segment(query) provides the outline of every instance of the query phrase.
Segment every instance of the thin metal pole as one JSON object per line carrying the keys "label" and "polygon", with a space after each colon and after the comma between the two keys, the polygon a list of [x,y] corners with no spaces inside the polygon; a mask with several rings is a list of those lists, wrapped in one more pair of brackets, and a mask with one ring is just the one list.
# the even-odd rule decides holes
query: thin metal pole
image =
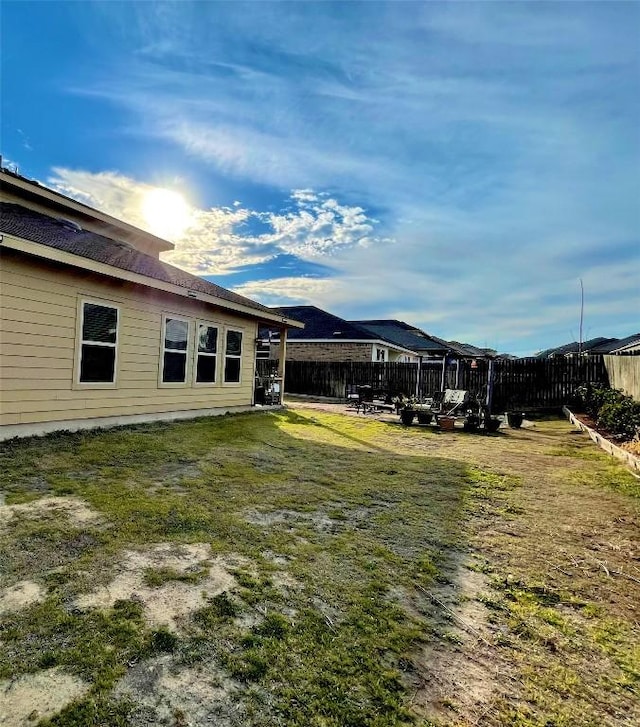
{"label": "thin metal pole", "polygon": [[447,358],[445,353],[443,360],[443,364],[441,382],[441,391],[445,390],[446,368],[446,362]]}
{"label": "thin metal pole", "polygon": [[583,325],[584,303],[584,290],[583,281],[580,277],[581,297],[580,319],[579,334],[579,354],[583,353],[582,352],[583,340]]}

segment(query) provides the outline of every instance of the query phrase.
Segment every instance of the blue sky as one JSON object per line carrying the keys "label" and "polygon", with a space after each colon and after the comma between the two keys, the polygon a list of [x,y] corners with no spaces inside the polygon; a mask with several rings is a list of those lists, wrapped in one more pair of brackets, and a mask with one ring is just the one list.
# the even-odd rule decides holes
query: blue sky
{"label": "blue sky", "polygon": [[525,355],[578,337],[580,277],[585,287],[585,336],[627,336],[640,328],[640,3],[587,3],[259,3],[11,2],[2,3],[2,153],[23,173],[135,223],[150,226],[139,207],[154,186],[179,191],[190,203],[189,222],[173,238],[177,248],[166,260],[269,304],[315,304],[345,318],[400,318],[440,336]]}

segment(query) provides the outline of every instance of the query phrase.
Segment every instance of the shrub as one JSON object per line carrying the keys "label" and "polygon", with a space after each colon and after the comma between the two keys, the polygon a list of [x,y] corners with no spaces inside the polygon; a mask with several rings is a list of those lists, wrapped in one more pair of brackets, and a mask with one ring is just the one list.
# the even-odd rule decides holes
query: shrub
{"label": "shrub", "polygon": [[623,440],[631,440],[640,433],[640,403],[634,401],[632,397],[625,395],[622,391],[606,387],[587,384],[578,388],[576,392],[576,400],[590,416],[596,419],[598,425],[606,429],[618,439]]}
{"label": "shrub", "polygon": [[621,391],[604,386],[594,386],[591,384],[587,384],[578,388],[576,393],[578,401],[587,413],[595,419],[598,417],[600,410],[605,404],[613,404],[623,399],[625,395]]}
{"label": "shrub", "polygon": [[621,440],[631,440],[640,433],[640,403],[635,402],[630,396],[624,396],[618,400],[607,402],[600,408],[597,419],[598,425],[604,427]]}

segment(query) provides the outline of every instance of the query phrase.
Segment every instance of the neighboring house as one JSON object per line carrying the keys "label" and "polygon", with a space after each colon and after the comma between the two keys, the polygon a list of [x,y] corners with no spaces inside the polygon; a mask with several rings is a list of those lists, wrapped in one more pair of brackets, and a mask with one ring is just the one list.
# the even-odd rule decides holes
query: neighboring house
{"label": "neighboring house", "polygon": [[589,351],[589,353],[594,354],[598,353],[605,354],[620,354],[636,352],[640,352],[640,333],[636,333],[622,339],[611,339],[608,343],[599,345]]}
{"label": "neighboring house", "polygon": [[287,328],[301,325],[269,308],[160,261],[160,252],[172,249],[172,244],[4,169],[0,173],[0,271],[2,282],[0,309],[1,375],[0,384],[0,439],[64,429],[76,429],[152,420],[184,418],[244,409],[253,404],[256,338],[259,325],[267,325],[280,332],[281,368],[283,363]]}
{"label": "neighboring house", "polygon": [[441,360],[443,356],[458,353],[443,340],[430,335],[404,322],[391,319],[376,319],[370,320],[349,321],[350,323],[363,328],[371,334],[392,342],[414,352],[418,359],[425,359],[436,358]]}
{"label": "neighboring house", "polygon": [[[288,335],[287,348],[287,360],[312,361],[403,362],[418,362],[420,355],[405,345],[399,344],[380,334],[370,331],[356,323],[347,321],[314,306],[289,306],[273,309],[281,315],[304,323],[304,329],[291,330]],[[259,348],[263,357],[269,349],[269,357],[274,358],[278,356],[275,347],[279,343],[278,333],[269,335],[269,331],[265,329],[260,333],[264,344]]]}
{"label": "neighboring house", "polygon": [[627,337],[623,339],[599,337],[587,340],[581,343],[575,341],[558,347],[547,349],[536,354],[535,358],[575,357],[581,353],[586,355],[597,354],[616,354],[636,351],[640,350],[640,332]]}
{"label": "neighboring house", "polygon": [[369,320],[349,321],[352,323],[358,325],[375,334],[414,351],[422,360],[427,361],[431,359],[441,360],[445,356],[454,359],[493,358],[497,353],[491,349],[482,349],[466,344],[462,344],[455,341],[446,341],[409,324],[402,321],[390,319]]}

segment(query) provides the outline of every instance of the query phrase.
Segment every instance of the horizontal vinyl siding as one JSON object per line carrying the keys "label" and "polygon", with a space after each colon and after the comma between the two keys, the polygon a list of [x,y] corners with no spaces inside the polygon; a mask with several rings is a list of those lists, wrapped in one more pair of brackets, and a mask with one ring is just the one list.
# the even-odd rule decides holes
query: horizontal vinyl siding
{"label": "horizontal vinyl siding", "polygon": [[[0,253],[0,269],[2,277],[2,296],[0,300],[0,424],[8,425],[185,411],[250,405],[253,396],[254,345],[257,329],[255,321],[221,311],[204,303],[77,271],[67,267],[40,262],[3,249]],[[219,349],[224,349],[223,326],[243,330],[242,381],[240,385],[223,385],[224,355],[219,353],[217,359],[218,384],[212,385],[158,385],[161,350],[163,313],[186,318],[191,321],[188,366],[190,378],[194,377],[195,320],[211,322],[220,326]],[[74,385],[78,304],[80,297],[119,307],[116,389]]]}

